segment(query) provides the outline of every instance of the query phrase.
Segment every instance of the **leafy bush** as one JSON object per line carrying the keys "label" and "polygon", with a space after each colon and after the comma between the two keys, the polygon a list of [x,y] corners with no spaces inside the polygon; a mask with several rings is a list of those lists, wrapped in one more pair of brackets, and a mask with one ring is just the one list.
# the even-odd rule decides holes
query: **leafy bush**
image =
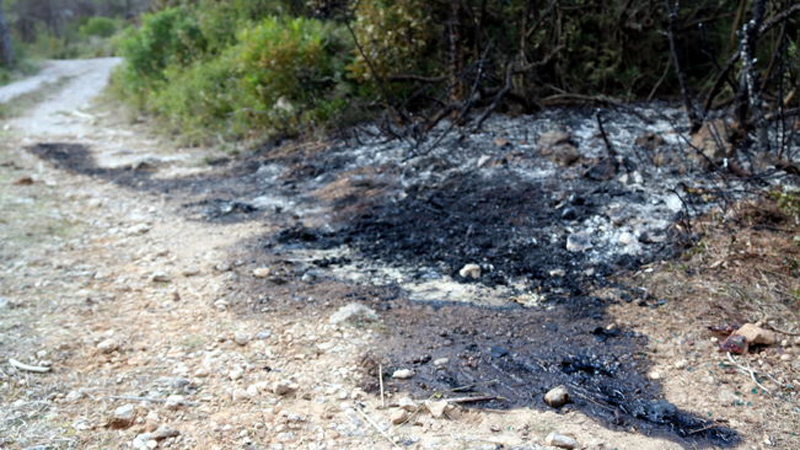
{"label": "leafy bush", "polygon": [[[183,42],[175,37],[190,24],[203,23],[202,29],[213,31],[230,26],[211,27],[206,19],[195,20],[184,15],[178,20],[175,9],[168,9],[146,19],[140,31],[134,31],[124,40],[123,53],[128,58],[122,71],[115,76],[116,87],[140,108],[162,116],[170,127],[181,132],[190,142],[196,143],[217,134],[233,137],[249,136],[256,133],[277,134],[290,134],[324,125],[336,117],[346,103],[343,98],[349,93],[343,70],[352,48],[348,35],[339,27],[313,19],[269,17],[242,30],[233,44],[226,46],[218,40],[191,34],[190,43],[204,43],[195,47],[190,61],[168,52],[186,52],[175,43]],[[160,46],[161,55],[147,53],[157,43],[171,40],[173,44]]]}
{"label": "leafy bush", "polygon": [[151,81],[164,80],[164,69],[169,65],[187,66],[204,54],[206,42],[200,30],[195,16],[183,8],[168,8],[156,14],[144,15],[142,27],[138,30],[130,32],[120,44],[120,50],[126,61],[126,70],[131,77],[140,77],[144,80]]}
{"label": "leafy bush", "polygon": [[419,74],[424,75],[433,70],[441,69],[439,59],[432,57],[431,53],[435,50],[440,31],[433,21],[434,15],[429,2],[421,0],[401,0],[395,1],[377,0],[370,2],[359,2],[355,11],[354,32],[363,52],[357,50],[354,62],[349,67],[352,77],[361,81],[371,80],[375,75],[382,78],[392,74]]}
{"label": "leafy bush", "polygon": [[86,22],[86,23],[79,28],[79,33],[83,36],[92,37],[109,38],[115,34],[118,28],[117,21],[106,17],[91,17]]}
{"label": "leafy bush", "polygon": [[344,65],[340,55],[347,54],[349,47],[340,30],[333,26],[316,20],[303,18],[285,19],[270,17],[254,28],[246,30],[241,34],[237,54],[242,77],[242,86],[249,96],[257,100],[256,108],[269,116],[282,117],[291,114],[291,109],[298,107],[302,110],[310,110],[323,103],[333,87],[340,82]]}

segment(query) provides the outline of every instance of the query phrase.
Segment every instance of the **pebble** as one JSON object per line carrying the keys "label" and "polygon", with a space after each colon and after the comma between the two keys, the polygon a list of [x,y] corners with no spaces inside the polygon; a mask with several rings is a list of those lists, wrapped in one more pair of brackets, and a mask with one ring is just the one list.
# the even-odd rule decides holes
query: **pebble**
{"label": "pebble", "polygon": [[414,376],[414,372],[410,369],[399,369],[395,371],[394,371],[392,375],[392,378],[397,379],[408,379],[413,377]]}
{"label": "pebble", "polygon": [[167,273],[163,272],[156,272],[151,275],[151,281],[157,283],[166,283],[170,282],[171,278],[170,277]]}
{"label": "pebble", "polygon": [[570,450],[575,448],[578,446],[578,442],[574,438],[561,434],[555,432],[551,432],[545,439],[545,444],[551,446]]}
{"label": "pebble", "polygon": [[648,373],[648,377],[652,380],[660,380],[662,377],[659,371],[652,371]]}
{"label": "pebble", "polygon": [[109,354],[119,349],[119,343],[113,338],[109,338],[104,340],[97,344],[97,347],[102,353]]}
{"label": "pebble", "polygon": [[233,391],[232,396],[232,401],[235,403],[250,400],[252,397],[248,391],[244,389],[238,388]]}
{"label": "pebble", "polygon": [[234,335],[234,342],[239,345],[244,346],[248,344],[250,340],[250,338],[249,334],[239,331],[241,332],[236,332]]}
{"label": "pebble", "polygon": [[559,386],[552,389],[546,393],[544,399],[546,403],[550,406],[554,408],[559,408],[569,402],[569,393],[567,389],[563,386]]}
{"label": "pebble", "polygon": [[127,404],[116,408],[109,423],[109,427],[113,429],[124,429],[130,427],[134,423],[136,416],[135,404]]}
{"label": "pebble", "polygon": [[66,395],[65,400],[65,401],[70,402],[76,402],[85,397],[86,396],[82,391],[78,390],[72,390]]}
{"label": "pebble", "polygon": [[373,321],[378,320],[378,316],[376,312],[370,308],[359,303],[350,303],[340,308],[333,314],[329,317],[329,323],[334,325],[346,322]]}
{"label": "pebble", "polygon": [[0,309],[4,309],[9,307],[10,305],[10,303],[8,299],[1,297],[0,298]]}
{"label": "pebble", "polygon": [[568,235],[566,242],[566,249],[571,252],[582,252],[591,249],[593,246],[590,235],[585,232],[580,232]]}
{"label": "pebble", "polygon": [[466,278],[477,279],[481,277],[481,269],[479,265],[470,263],[465,265],[459,270],[459,274],[462,278]]}
{"label": "pebble", "polygon": [[244,370],[240,367],[236,366],[238,367],[235,367],[229,372],[228,377],[233,381],[235,381],[241,379],[244,373]]}
{"label": "pebble", "polygon": [[398,407],[404,410],[411,412],[418,410],[418,405],[409,397],[403,397],[398,400]]}
{"label": "pebble", "polygon": [[674,368],[680,370],[684,369],[688,366],[688,362],[686,360],[682,359],[674,363]]}
{"label": "pebble", "polygon": [[299,386],[296,384],[287,380],[276,381],[272,386],[272,392],[277,395],[282,396],[286,396],[290,395],[294,393],[298,390]]}
{"label": "pebble", "polygon": [[393,410],[390,416],[390,420],[392,424],[397,425],[403,423],[407,420],[409,416],[409,412],[401,408]]}
{"label": "pebble", "polygon": [[439,358],[433,361],[434,366],[443,366],[449,363],[449,359],[447,358]]}
{"label": "pebble", "polygon": [[271,274],[271,269],[267,267],[260,267],[253,270],[253,276],[257,278],[266,278],[270,276]]}
{"label": "pebble", "polygon": [[426,408],[430,413],[432,417],[436,419],[440,419],[445,417],[446,413],[450,406],[449,402],[446,400],[442,400],[434,401],[428,400],[424,402]]}
{"label": "pebble", "polygon": [[172,437],[176,437],[180,435],[180,431],[166,426],[162,426],[152,433],[151,439],[158,441]]}
{"label": "pebble", "polygon": [[165,405],[167,409],[174,410],[180,409],[186,402],[185,396],[180,395],[171,395],[167,397]]}

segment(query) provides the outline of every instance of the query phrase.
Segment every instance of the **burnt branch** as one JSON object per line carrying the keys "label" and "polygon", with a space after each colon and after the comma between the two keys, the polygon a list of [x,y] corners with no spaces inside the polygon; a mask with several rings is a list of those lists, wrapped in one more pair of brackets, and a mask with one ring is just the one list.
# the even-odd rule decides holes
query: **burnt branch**
{"label": "burnt branch", "polygon": [[685,107],[689,118],[691,133],[698,131],[703,124],[694,106],[691,96],[689,92],[687,75],[682,66],[679,58],[676,38],[678,18],[678,0],[673,1],[665,0],[665,4],[668,15],[668,36],[673,64],[679,84]]}

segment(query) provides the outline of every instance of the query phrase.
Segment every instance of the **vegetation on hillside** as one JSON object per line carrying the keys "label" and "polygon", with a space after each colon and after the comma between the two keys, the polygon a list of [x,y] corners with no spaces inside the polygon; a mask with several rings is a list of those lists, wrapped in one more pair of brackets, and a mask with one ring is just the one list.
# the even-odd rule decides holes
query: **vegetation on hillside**
{"label": "vegetation on hillside", "polygon": [[345,112],[386,111],[387,123],[404,133],[423,132],[446,116],[462,122],[475,111],[532,112],[549,105],[580,102],[612,104],[656,98],[681,99],[690,112],[693,130],[698,129],[710,111],[735,104],[742,129],[752,129],[763,120],[762,108],[797,109],[800,97],[794,93],[800,79],[800,7],[787,0],[702,1],[680,4],[673,0],[551,0],[543,3],[523,0],[378,0],[370,2],[338,0],[155,0],[153,13],[143,16],[140,27],[128,33],[120,49],[127,62],[116,80],[118,91],[142,110],[159,115],[176,131],[199,141],[213,136],[240,137],[269,134],[295,134],[346,124]]}

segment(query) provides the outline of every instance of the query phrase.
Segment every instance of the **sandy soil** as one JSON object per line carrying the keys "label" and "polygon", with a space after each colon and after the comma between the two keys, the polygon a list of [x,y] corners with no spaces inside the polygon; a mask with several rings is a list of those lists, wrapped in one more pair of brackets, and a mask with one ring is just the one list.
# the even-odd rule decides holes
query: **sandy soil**
{"label": "sandy soil", "polygon": [[[113,103],[96,101],[117,59],[54,62],[39,76],[0,89],[0,102],[63,76],[75,77],[68,85],[20,117],[10,120],[0,145],[0,411],[0,448],[118,448],[279,449],[416,448],[446,449],[545,448],[545,437],[553,431],[573,436],[584,449],[678,449],[684,445],[666,438],[644,436],[633,430],[612,430],[576,410],[477,410],[455,406],[443,417],[433,417],[417,398],[407,421],[391,425],[401,393],[383,398],[361,390],[362,358],[382,337],[381,319],[374,323],[330,324],[329,318],[352,290],[346,283],[327,282],[300,289],[300,280],[265,285],[266,292],[280,299],[247,311],[235,307],[246,286],[258,282],[253,271],[261,262],[246,259],[252,241],[276,228],[272,221],[224,224],[190,220],[173,194],[123,188],[107,180],[62,171],[30,154],[25,148],[38,143],[75,143],[88,147],[101,166],[114,167],[149,162],[160,177],[214,170],[207,162],[220,155],[211,149],[177,149],[168,139],[151,134],[145,124],[128,122]],[[614,312],[620,325],[652,336],[649,355],[671,401],[682,408],[724,418],[744,439],[739,449],[798,448],[798,407],[787,400],[752,393],[751,379],[724,366],[704,325],[685,315],[676,301],[674,309],[648,310],[625,303]],[[758,358],[782,367],[790,383],[798,371],[797,349],[789,336],[786,346]],[[11,366],[9,359],[50,369],[37,374]],[[679,348],[688,337],[697,344],[684,354]],[[292,301],[313,302],[314,308],[292,308]]]}

